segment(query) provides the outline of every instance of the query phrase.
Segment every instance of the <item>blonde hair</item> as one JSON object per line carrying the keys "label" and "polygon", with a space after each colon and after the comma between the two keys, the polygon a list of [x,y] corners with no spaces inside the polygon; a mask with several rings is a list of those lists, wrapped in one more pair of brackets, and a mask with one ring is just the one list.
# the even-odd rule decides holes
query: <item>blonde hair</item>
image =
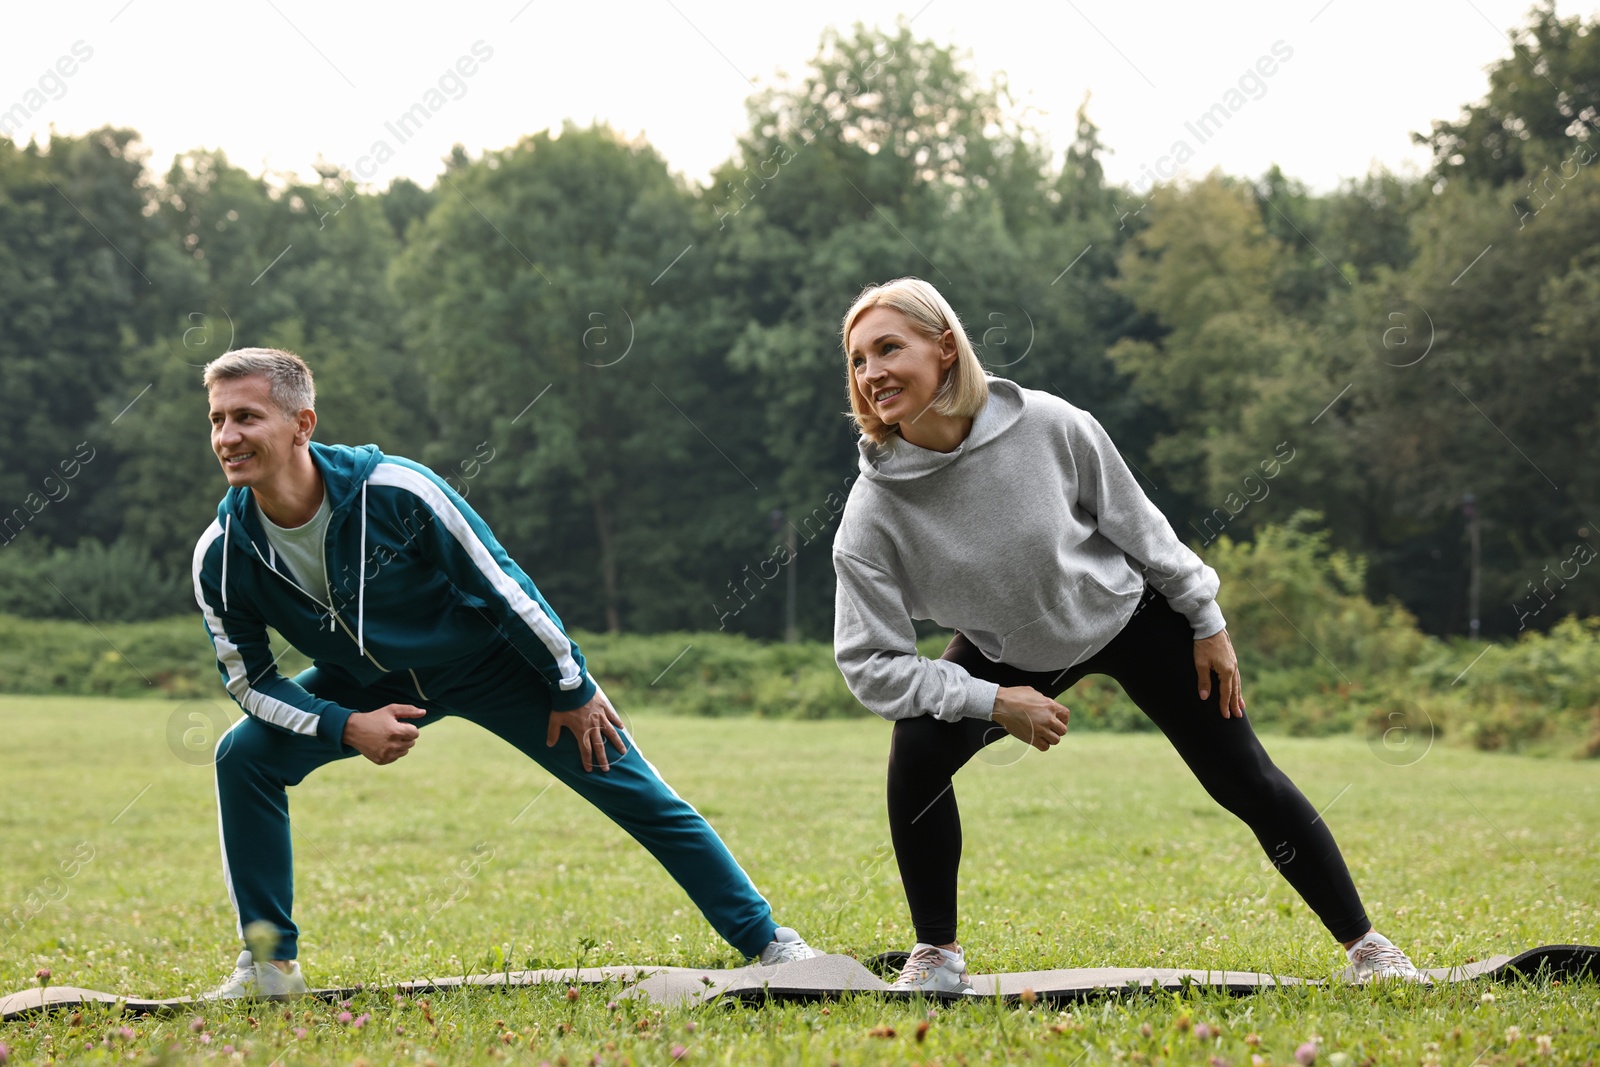
{"label": "blonde hair", "polygon": [[861,395],[849,354],[849,334],[858,318],[871,307],[885,306],[903,313],[920,334],[937,342],[947,328],[953,334],[957,355],[929,406],[937,414],[959,418],[975,416],[986,404],[989,391],[985,372],[956,313],[934,286],[922,279],[908,276],[862,290],[842,321],[841,339],[845,354],[850,413],[860,433],[879,445],[893,437],[892,428],[876,415],[870,403]]}
{"label": "blonde hair", "polygon": [[315,389],[311,370],[299,356],[283,350],[267,348],[246,348],[228,352],[206,364],[203,373],[203,385],[208,391],[216,382],[259,375],[268,379],[272,401],[287,418],[292,420],[300,411],[315,408]]}

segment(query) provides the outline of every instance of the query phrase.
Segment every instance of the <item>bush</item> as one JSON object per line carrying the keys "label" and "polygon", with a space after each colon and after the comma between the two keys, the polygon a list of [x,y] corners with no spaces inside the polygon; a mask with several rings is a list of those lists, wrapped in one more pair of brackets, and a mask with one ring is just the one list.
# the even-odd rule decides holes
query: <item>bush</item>
{"label": "bush", "polygon": [[1463,741],[1481,750],[1537,753],[1571,752],[1600,757],[1600,618],[1582,619],[1570,615],[1546,633],[1527,631],[1514,643],[1483,648],[1462,640],[1440,644],[1436,653],[1410,673],[1412,686],[1441,694],[1425,706]]}
{"label": "bush", "polygon": [[[1460,639],[1440,641],[1419,633],[1411,616],[1396,604],[1373,605],[1360,595],[1365,561],[1327,550],[1327,533],[1309,529],[1319,515],[1300,511],[1287,525],[1263,527],[1252,544],[1221,538],[1206,555],[1223,580],[1221,601],[1240,661],[1253,724],[1301,736],[1367,732],[1376,738],[1400,723],[1485,750],[1600,756],[1600,619],[1567,618],[1547,633],[1527,632],[1516,642],[1485,647]],[[846,688],[827,642],[770,644],[728,633],[601,634],[574,632],[596,678],[619,707],[698,716],[756,715],[814,719],[868,715]],[[185,698],[221,695],[214,661],[199,618],[194,614],[157,621],[102,623],[0,617],[0,691],[118,696],[155,695]],[[131,605],[160,586],[147,556],[90,545],[67,556],[0,552],[0,603],[13,605],[38,591],[18,586],[17,577],[50,566],[64,582],[103,580],[108,590],[84,592],[82,601],[104,612]],[[1112,680],[1091,675],[1063,695],[1076,730],[1147,731],[1155,728]],[[936,659],[950,636],[935,632],[918,641],[920,655]],[[289,675],[308,664],[292,650],[278,664]],[[130,572],[113,580],[107,572],[127,562]]]}
{"label": "bush", "polygon": [[1322,513],[1301,509],[1286,524],[1261,527],[1253,542],[1236,543],[1224,533],[1206,555],[1207,562],[1216,569],[1222,582],[1218,602],[1228,620],[1228,631],[1242,658],[1247,651],[1257,671],[1311,667],[1343,682],[1417,665],[1427,654],[1434,641],[1417,629],[1415,617],[1396,601],[1376,606],[1364,597],[1366,559],[1328,548],[1328,532],[1309,528],[1320,522]]}
{"label": "bush", "polygon": [[48,551],[18,542],[0,552],[0,612],[27,618],[46,619],[87,619],[97,624],[167,618],[193,604],[192,588],[186,577],[172,574],[152,557],[147,548],[121,538],[108,547],[96,540],[84,539],[73,549],[58,547]]}
{"label": "bush", "polygon": [[830,643],[764,644],[748,637],[724,633],[674,633],[651,635],[573,633],[600,685],[615,702],[676,713],[709,716],[758,713],[780,717],[823,718],[869,714],[850,693],[834,661]]}
{"label": "bush", "polygon": [[0,615],[0,692],[116,696],[152,696],[182,699],[220,694],[220,681],[199,614],[190,617],[140,623],[107,623],[95,628],[81,621],[25,619]]}

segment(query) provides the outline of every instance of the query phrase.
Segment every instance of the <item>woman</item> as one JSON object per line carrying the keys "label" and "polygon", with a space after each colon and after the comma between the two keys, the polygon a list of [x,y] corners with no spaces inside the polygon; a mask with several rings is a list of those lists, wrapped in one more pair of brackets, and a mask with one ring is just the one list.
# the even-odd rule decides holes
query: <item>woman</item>
{"label": "woman", "polygon": [[[1216,598],[1219,576],[1183,544],[1143,493],[1095,417],[1059,398],[985,375],[957,316],[932,284],[904,278],[863,291],[842,321],[851,407],[860,435],[861,464],[835,538],[837,662],[856,698],[894,724],[888,772],[888,809],[892,838],[918,940],[895,988],[944,992],[971,991],[955,925],[961,830],[951,777],[975,752],[1009,734],[1045,752],[1065,735],[1069,712],[1052,699],[1088,674],[1108,674],[1165,734],[1214,799],[1249,825],[1278,868],[1348,952],[1351,977],[1427,980],[1398,948],[1373,930],[1326,822],[1265,753],[1247,721],[1237,663]],[[912,619],[931,619],[956,631],[940,660],[923,659],[916,651]]]}

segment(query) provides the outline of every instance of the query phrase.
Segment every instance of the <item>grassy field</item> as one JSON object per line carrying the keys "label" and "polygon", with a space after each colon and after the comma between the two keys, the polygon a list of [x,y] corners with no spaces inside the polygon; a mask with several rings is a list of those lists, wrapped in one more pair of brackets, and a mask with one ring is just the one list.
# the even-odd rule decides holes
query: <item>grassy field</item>
{"label": "grassy field", "polygon": [[[11,1058],[84,1062],[206,1059],[255,1063],[666,1062],[712,1063],[1055,1062],[1293,1063],[1296,1047],[1315,1041],[1321,1063],[1592,1063],[1600,1052],[1600,988],[1586,984],[1459,987],[1435,990],[1293,989],[1236,999],[1214,994],[1106,999],[1073,1007],[892,1004],[868,997],[817,1005],[652,1010],[589,988],[570,1001],[564,989],[435,996],[425,1011],[375,991],[341,1005],[225,1007],[161,1018],[124,1021],[96,1011],[0,1025]],[[293,793],[303,965],[314,984],[382,984],[422,976],[543,965],[650,963],[721,967],[737,962],[676,887],[632,841],[507,745],[454,720],[428,729],[413,754],[385,769],[356,758],[324,769]],[[1098,965],[1219,967],[1322,976],[1344,965],[1343,953],[1270,867],[1249,832],[1209,800],[1159,735],[1078,734],[1051,754],[993,749],[958,777],[966,828],[962,936],[973,972]],[[0,993],[28,987],[46,967],[50,983],[165,996],[194,993],[222,978],[237,951],[219,866],[211,769],[178,758],[170,741],[214,704],[6,696],[0,699]],[[1547,943],[1600,942],[1600,766],[1436,747],[1410,766],[1394,766],[1358,739],[1267,738],[1269,750],[1331,822],[1376,924],[1424,966],[1443,966]],[[889,726],[877,720],[816,722],[638,716],[633,733],[662,774],[712,821],[784,921],[820,948],[862,956],[910,946],[912,935],[887,837],[882,787]]]}

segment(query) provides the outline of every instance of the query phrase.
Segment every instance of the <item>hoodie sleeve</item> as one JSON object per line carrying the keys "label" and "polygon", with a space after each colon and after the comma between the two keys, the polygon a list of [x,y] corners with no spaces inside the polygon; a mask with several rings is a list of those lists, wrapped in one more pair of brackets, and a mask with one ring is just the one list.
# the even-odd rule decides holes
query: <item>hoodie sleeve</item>
{"label": "hoodie sleeve", "polygon": [[486,603],[502,636],[542,675],[550,688],[553,711],[571,711],[591,701],[598,688],[588,674],[582,652],[566,633],[559,618],[524,571],[510,557],[475,510],[443,480],[425,468],[388,458],[376,466],[368,479],[368,486],[391,486],[406,490],[433,518],[421,525],[416,537],[421,553],[441,570],[457,589]]}
{"label": "hoodie sleeve", "polygon": [[1221,585],[1217,573],[1179,539],[1168,521],[1145,494],[1100,423],[1088,412],[1077,408],[1068,424],[1068,442],[1075,469],[1079,505],[1095,517],[1098,531],[1142,566],[1144,578],[1189,620],[1196,641],[1223,631],[1227,623],[1215,599]]}
{"label": "hoodie sleeve", "polygon": [[343,732],[353,710],[315,696],[279,671],[268,640],[266,622],[239,597],[230,604],[223,588],[224,556],[228,547],[222,524],[214,522],[196,545],[192,565],[194,590],[217,660],[219,673],[228,692],[245,713],[287,732],[315,737],[344,752]]}
{"label": "hoodie sleeve", "polygon": [[976,678],[954,662],[924,657],[917,652],[913,625],[898,584],[888,572],[850,553],[834,549],[836,574],[835,659],[852,693],[869,710],[890,721],[926,714],[950,722],[964,717],[990,719],[999,685]]}

